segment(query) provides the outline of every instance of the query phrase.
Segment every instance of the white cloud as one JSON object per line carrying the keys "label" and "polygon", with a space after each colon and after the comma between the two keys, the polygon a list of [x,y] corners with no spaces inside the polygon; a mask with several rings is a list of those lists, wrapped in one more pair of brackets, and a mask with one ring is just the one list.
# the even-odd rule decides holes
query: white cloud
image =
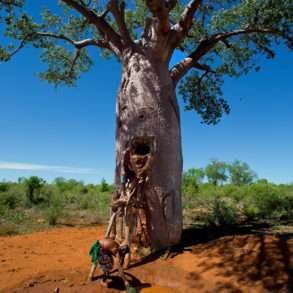
{"label": "white cloud", "polygon": [[17,170],[38,171],[49,171],[54,172],[78,174],[96,174],[98,170],[87,168],[70,167],[66,166],[54,166],[46,165],[34,164],[26,163],[6,162],[0,161],[0,171],[1,169],[8,170]]}

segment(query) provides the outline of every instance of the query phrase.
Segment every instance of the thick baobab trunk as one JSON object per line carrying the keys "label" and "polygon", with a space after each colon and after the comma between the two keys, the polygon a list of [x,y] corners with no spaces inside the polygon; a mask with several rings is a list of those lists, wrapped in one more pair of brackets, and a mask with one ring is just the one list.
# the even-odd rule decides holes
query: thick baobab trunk
{"label": "thick baobab trunk", "polygon": [[[121,85],[116,107],[117,122],[116,137],[116,182],[117,190],[122,189],[127,175],[127,164],[125,155],[129,149],[132,155],[145,155],[150,154],[153,158],[148,171],[148,179],[142,188],[143,198],[145,202],[147,230],[151,246],[155,248],[167,247],[176,243],[180,240],[182,228],[181,187],[182,158],[181,149],[180,118],[174,85],[170,77],[167,66],[153,56],[149,57],[144,54],[135,52],[125,57],[122,64],[123,68]],[[148,162],[138,162],[138,169],[143,167]],[[116,231],[122,227],[118,228],[116,222]]]}

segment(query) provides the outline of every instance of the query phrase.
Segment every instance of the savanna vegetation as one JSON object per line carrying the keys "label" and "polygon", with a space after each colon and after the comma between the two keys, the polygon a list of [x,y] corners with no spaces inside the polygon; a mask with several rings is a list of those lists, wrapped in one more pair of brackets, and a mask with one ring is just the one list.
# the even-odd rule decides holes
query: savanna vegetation
{"label": "savanna vegetation", "polygon": [[[268,223],[274,225],[288,224],[293,221],[293,184],[273,184],[264,179],[258,179],[256,175],[247,164],[236,160],[231,163],[216,160],[212,160],[205,168],[192,168],[183,173],[183,182],[182,186],[183,202],[184,224],[188,226],[197,224],[211,226],[226,226],[238,224]],[[42,229],[57,225],[89,225],[103,223],[108,219],[111,197],[115,187],[104,180],[99,184],[88,184],[72,179],[56,178],[51,184],[38,177],[34,176],[29,178],[21,178],[17,182],[0,182],[0,231],[1,235],[28,232]]]}
{"label": "savanna vegetation", "polygon": [[52,183],[48,183],[39,177],[33,176],[29,178],[21,178],[17,182],[0,182],[0,234],[12,234],[33,231],[42,229],[59,224],[64,225],[81,225],[98,224],[108,219],[111,196],[114,188],[103,179],[100,184],[87,184],[73,179],[67,180],[63,178],[56,178]]}
{"label": "savanna vegetation", "polygon": [[293,220],[293,184],[274,184],[265,179],[258,179],[256,174],[247,164],[237,160],[231,163],[224,162],[213,160],[204,168],[193,168],[183,173],[183,184],[182,189],[183,197],[184,219],[186,224],[204,223],[213,226],[224,226],[238,224],[261,222],[269,223],[273,225],[286,224]]}

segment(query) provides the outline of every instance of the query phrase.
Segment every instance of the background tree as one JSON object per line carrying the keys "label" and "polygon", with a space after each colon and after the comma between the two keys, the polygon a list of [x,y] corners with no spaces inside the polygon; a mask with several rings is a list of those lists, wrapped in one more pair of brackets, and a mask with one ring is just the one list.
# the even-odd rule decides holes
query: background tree
{"label": "background tree", "polygon": [[100,192],[106,192],[110,191],[110,187],[109,185],[103,177],[100,184]]}
{"label": "background tree", "polygon": [[[222,0],[190,0],[189,2],[172,0],[135,0],[127,2],[120,0],[99,1],[95,0],[55,0],[59,8],[53,11],[46,9],[41,12],[41,19],[35,19],[27,13],[31,9],[21,0],[0,0],[0,17],[2,31],[9,40],[4,42],[0,50],[0,60],[7,61],[24,47],[30,45],[41,50],[41,60],[48,64],[47,71],[40,73],[41,78],[57,85],[62,84],[73,85],[81,73],[87,71],[93,63],[94,51],[89,52],[88,47],[96,48],[105,57],[115,55],[122,65],[122,78],[116,106],[116,164],[115,181],[117,189],[121,189],[125,173],[124,166],[124,153],[130,148],[140,153],[142,149],[150,151],[155,158],[144,193],[148,200],[148,228],[152,244],[156,246],[167,246],[179,241],[182,228],[182,216],[180,191],[182,164],[180,122],[176,93],[177,84],[188,110],[194,110],[201,115],[203,122],[210,124],[216,124],[224,113],[229,113],[229,107],[222,94],[221,88],[224,76],[237,77],[253,69],[260,70],[257,62],[259,54],[273,59],[275,45],[283,43],[292,50],[293,4],[291,0]],[[185,58],[170,68],[169,64],[172,56],[177,49],[187,54]]]}
{"label": "background tree", "polygon": [[183,193],[187,194],[191,194],[198,190],[199,185],[203,183],[203,180],[205,176],[205,172],[204,171],[202,168],[192,168],[190,169],[189,169],[185,172],[183,172],[182,184],[183,188]]}
{"label": "background tree", "polygon": [[32,176],[24,181],[24,183],[26,191],[26,197],[28,201],[29,204],[37,204],[41,202],[43,200],[41,196],[41,190],[45,183],[46,182],[42,179],[36,176]]}
{"label": "background tree", "polygon": [[232,184],[239,185],[251,184],[256,178],[256,173],[253,171],[251,169],[247,163],[239,161],[240,160],[235,160],[228,166],[229,172],[230,181]]}
{"label": "background tree", "polygon": [[206,177],[207,175],[208,182],[216,186],[220,184],[222,184],[226,182],[228,178],[228,165],[226,162],[220,161],[214,159],[209,163],[205,169]]}

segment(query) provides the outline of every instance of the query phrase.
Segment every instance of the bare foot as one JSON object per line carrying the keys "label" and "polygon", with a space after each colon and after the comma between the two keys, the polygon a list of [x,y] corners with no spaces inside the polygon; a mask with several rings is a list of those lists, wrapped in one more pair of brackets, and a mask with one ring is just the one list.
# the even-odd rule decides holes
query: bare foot
{"label": "bare foot", "polygon": [[91,276],[88,276],[87,281],[87,282],[91,282],[95,279]]}
{"label": "bare foot", "polygon": [[104,287],[107,287],[108,286],[107,281],[106,279],[102,279],[101,281],[101,285]]}
{"label": "bare foot", "polygon": [[130,254],[129,253],[125,255],[124,263],[123,267],[125,268],[123,269],[128,269],[130,264]]}

